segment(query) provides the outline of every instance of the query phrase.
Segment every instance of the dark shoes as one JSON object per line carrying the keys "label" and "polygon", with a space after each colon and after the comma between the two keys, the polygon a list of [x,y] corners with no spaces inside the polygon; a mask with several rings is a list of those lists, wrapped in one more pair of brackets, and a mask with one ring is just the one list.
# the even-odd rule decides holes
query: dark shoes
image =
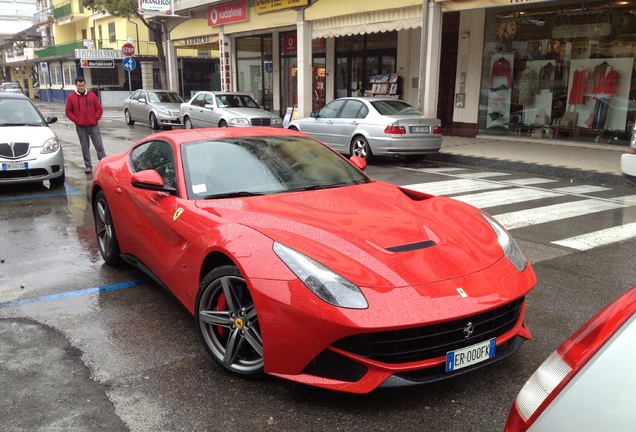
{"label": "dark shoes", "polygon": [[488,114],[490,117],[492,121],[494,121],[502,117],[504,115],[498,112],[493,112]]}
{"label": "dark shoes", "polygon": [[495,88],[490,88],[491,92],[496,92],[500,90],[508,90],[508,87],[505,85],[503,84]]}
{"label": "dark shoes", "polygon": [[86,173],[84,174],[91,174],[92,172],[92,167],[86,167],[84,172]]}

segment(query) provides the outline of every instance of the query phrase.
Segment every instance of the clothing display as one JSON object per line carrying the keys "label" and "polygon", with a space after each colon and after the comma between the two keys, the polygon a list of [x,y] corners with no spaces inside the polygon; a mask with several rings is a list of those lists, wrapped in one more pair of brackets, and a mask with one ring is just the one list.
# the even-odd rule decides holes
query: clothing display
{"label": "clothing display", "polygon": [[595,97],[600,95],[603,96],[609,96],[610,100],[614,95],[616,90],[616,84],[620,75],[608,64],[605,69],[601,70],[597,79],[594,89],[593,93]]}
{"label": "clothing display", "polygon": [[536,82],[536,74],[534,70],[529,68],[527,68],[520,73],[519,83],[517,88],[519,92],[519,103],[523,105],[533,105],[534,101],[535,90]]}
{"label": "clothing display", "polygon": [[607,118],[608,111],[609,107],[610,97],[606,96],[597,96],[593,114],[592,123],[591,128],[595,130],[600,129],[604,129]]}
{"label": "clothing display", "polygon": [[490,87],[493,88],[493,81],[495,77],[503,77],[507,78],[507,88],[512,88],[512,72],[510,62],[503,57],[500,58],[500,59],[494,62],[491,72],[490,77]]}
{"label": "clothing display", "polygon": [[584,98],[586,82],[587,70],[581,67],[574,72],[573,77],[568,104],[576,105],[577,104],[584,104],[585,102]]}
{"label": "clothing display", "polygon": [[552,90],[554,83],[554,75],[555,67],[552,63],[548,63],[540,69],[539,75],[539,79],[538,90]]}

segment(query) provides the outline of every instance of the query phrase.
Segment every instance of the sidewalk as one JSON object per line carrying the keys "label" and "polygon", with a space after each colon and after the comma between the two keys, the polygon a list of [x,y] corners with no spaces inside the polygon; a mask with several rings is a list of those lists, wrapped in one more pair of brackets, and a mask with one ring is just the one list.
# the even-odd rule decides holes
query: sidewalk
{"label": "sidewalk", "polygon": [[[491,170],[495,169],[524,172],[544,176],[549,176],[603,184],[622,185],[630,185],[623,177],[620,168],[621,155],[628,152],[630,148],[623,146],[594,144],[525,138],[507,137],[479,137],[473,138],[445,136],[440,153],[427,156],[426,160],[478,167]],[[45,116],[49,115],[56,116],[62,121],[66,121],[63,104],[54,102],[42,102],[36,99],[35,103]],[[103,118],[123,119],[123,113],[121,108],[105,108]]]}

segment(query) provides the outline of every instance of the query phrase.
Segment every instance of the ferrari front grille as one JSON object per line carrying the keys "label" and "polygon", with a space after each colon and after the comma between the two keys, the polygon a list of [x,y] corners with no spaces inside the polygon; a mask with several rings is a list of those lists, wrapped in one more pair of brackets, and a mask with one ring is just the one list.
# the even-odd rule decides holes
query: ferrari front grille
{"label": "ferrari front grille", "polygon": [[251,118],[251,125],[254,126],[270,126],[271,124],[271,119],[269,118]]}
{"label": "ferrari front grille", "polygon": [[522,298],[493,310],[481,314],[459,319],[421,327],[356,335],[342,339],[334,343],[334,347],[380,362],[395,364],[426,360],[446,355],[447,351],[452,351],[469,346],[475,343],[503,335],[514,327],[519,321],[525,298]]}
{"label": "ferrari front grille", "polygon": [[16,142],[14,143],[0,143],[0,157],[11,159],[17,159],[23,157],[27,155],[29,151],[29,142]]}

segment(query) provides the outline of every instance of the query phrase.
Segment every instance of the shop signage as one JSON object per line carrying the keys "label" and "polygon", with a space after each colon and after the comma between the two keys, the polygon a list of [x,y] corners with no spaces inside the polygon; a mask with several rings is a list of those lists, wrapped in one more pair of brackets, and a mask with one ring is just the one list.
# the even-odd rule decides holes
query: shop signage
{"label": "shop signage", "polygon": [[552,0],[434,0],[435,3],[442,3],[442,11],[458,11],[471,9],[484,8],[507,6],[517,6],[522,7],[530,3],[540,3]]}
{"label": "shop signage", "polygon": [[238,22],[245,21],[248,19],[247,6],[247,0],[239,0],[233,2],[210,7],[208,9],[208,26],[214,26]]}
{"label": "shop signage", "polygon": [[256,13],[264,13],[273,11],[301,6],[305,6],[309,4],[309,0],[255,0],[255,9]]}
{"label": "shop signage", "polygon": [[139,0],[139,10],[143,13],[150,12],[155,13],[168,14],[172,15],[174,11],[173,0]]}
{"label": "shop signage", "polygon": [[296,34],[292,34],[294,35],[288,35],[284,36],[283,41],[284,44],[283,49],[284,52],[296,52],[297,50],[297,38]]}
{"label": "shop signage", "polygon": [[81,67],[84,68],[114,68],[114,60],[87,59],[81,59]]}
{"label": "shop signage", "polygon": [[114,50],[92,49],[75,49],[75,58],[78,59],[122,59],[125,57],[121,50]]}

